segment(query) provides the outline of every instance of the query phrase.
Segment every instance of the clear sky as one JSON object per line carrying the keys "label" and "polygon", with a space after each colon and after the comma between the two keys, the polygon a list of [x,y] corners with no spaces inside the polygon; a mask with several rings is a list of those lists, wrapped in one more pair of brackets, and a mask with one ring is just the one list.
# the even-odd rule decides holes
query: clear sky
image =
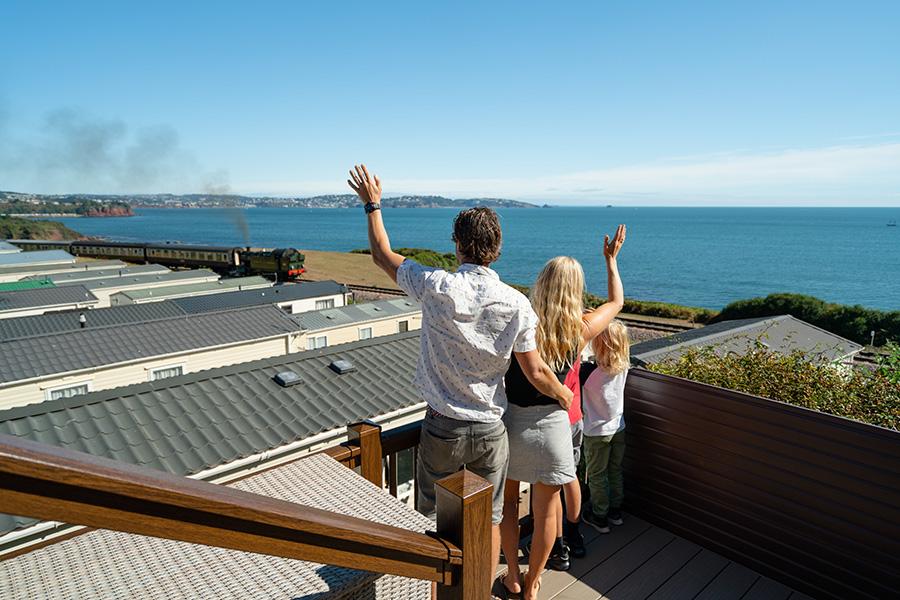
{"label": "clear sky", "polygon": [[57,2],[2,0],[0,4],[0,189],[39,192],[195,192],[228,190],[252,194],[299,195],[345,192],[346,167],[364,160],[384,179],[387,194],[407,193],[505,197],[564,204],[723,205],[900,205],[900,1],[525,2]]}

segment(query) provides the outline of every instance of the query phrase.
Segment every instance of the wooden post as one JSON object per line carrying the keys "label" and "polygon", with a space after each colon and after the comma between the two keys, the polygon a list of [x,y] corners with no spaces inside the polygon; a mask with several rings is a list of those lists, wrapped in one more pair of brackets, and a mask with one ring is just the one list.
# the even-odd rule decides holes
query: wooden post
{"label": "wooden post", "polygon": [[482,478],[469,471],[463,470],[437,482],[435,487],[436,497],[437,532],[440,537],[458,546],[462,551],[462,564],[452,586],[438,585],[437,600],[482,600],[489,598],[493,575],[491,571],[492,515],[492,498],[493,486]]}
{"label": "wooden post", "polygon": [[360,448],[360,475],[378,487],[383,487],[383,471],[381,437],[381,427],[370,421],[359,422],[348,426],[348,438],[357,442]]}
{"label": "wooden post", "polygon": [[399,483],[398,479],[399,459],[399,453],[395,452],[387,455],[387,466],[388,488],[390,494],[396,498],[398,495],[398,487]]}

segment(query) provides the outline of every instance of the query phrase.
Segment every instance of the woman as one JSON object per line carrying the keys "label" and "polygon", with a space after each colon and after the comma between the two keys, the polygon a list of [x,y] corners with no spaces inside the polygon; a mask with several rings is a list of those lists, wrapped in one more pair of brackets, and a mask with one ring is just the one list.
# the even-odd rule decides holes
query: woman
{"label": "woman", "polygon": [[[509,437],[510,460],[505,488],[503,520],[501,524],[501,543],[509,569],[501,582],[508,595],[532,600],[537,597],[541,575],[557,537],[558,517],[561,512],[560,488],[576,478],[568,406],[560,406],[556,400],[542,395],[529,384],[516,361],[512,361],[505,380],[509,405],[504,417]],[[569,257],[557,257],[548,261],[539,275],[531,294],[533,306],[539,319],[536,335],[538,351],[562,383],[572,368],[580,363],[581,352],[592,339],[607,327],[624,305],[624,294],[615,259],[625,239],[626,227],[620,224],[612,241],[605,235],[604,246],[608,280],[608,302],[587,313],[583,310],[584,276],[580,263]],[[518,561],[518,499],[521,481],[532,483],[532,503],[534,526],[527,574],[522,579]]]}

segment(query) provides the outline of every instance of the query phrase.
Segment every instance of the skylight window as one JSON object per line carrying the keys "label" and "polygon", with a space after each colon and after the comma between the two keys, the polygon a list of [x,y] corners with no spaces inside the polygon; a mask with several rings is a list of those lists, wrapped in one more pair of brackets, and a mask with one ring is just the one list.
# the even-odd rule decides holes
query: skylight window
{"label": "skylight window", "polygon": [[347,360],[340,359],[332,362],[328,367],[338,374],[343,374],[351,372],[356,371],[355,365],[351,362]]}
{"label": "skylight window", "polygon": [[283,387],[290,387],[302,383],[302,380],[298,374],[292,371],[284,371],[276,374],[273,378],[276,383]]}

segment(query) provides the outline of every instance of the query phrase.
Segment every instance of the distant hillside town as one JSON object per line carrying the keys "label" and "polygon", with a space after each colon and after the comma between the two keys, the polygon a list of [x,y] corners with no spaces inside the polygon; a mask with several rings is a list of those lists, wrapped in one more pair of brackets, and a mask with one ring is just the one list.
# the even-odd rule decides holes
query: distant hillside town
{"label": "distant hillside town", "polygon": [[[324,208],[353,208],[360,202],[354,194],[323,195],[311,197],[262,197],[227,194],[138,194],[116,195],[84,194],[49,195],[0,191],[0,214],[58,215],[67,214],[90,216],[129,216],[132,208],[240,208],[273,207]],[[452,199],[440,196],[405,195],[383,199],[383,206],[393,208],[465,208],[475,206],[485,206],[493,208],[538,208],[535,204],[506,199],[488,198]]]}

